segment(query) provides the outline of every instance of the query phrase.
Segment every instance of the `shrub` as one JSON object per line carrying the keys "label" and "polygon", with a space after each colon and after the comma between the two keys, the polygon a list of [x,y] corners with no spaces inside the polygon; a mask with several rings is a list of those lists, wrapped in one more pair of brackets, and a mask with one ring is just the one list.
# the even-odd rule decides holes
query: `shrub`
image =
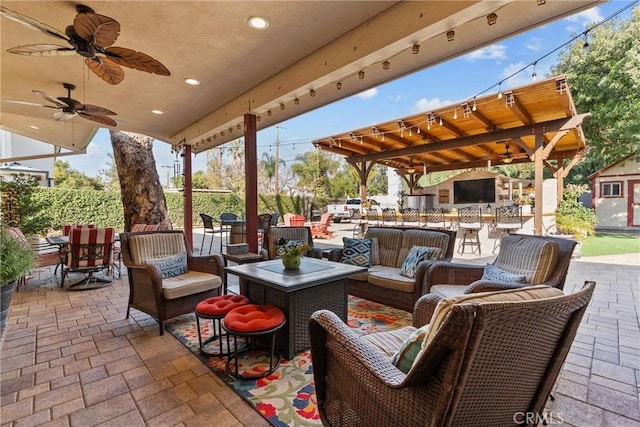
{"label": "shrub", "polygon": [[564,234],[573,235],[579,241],[583,241],[587,236],[595,235],[595,227],[597,223],[597,218],[593,209],[587,208],[578,202],[578,197],[589,189],[584,185],[568,184],[563,193],[563,200],[559,205],[556,211],[556,225],[558,234]]}

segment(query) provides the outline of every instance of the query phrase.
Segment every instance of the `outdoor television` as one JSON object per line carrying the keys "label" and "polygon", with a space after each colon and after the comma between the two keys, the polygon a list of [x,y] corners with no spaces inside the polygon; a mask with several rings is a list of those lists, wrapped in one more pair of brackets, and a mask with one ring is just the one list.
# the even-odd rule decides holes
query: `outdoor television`
{"label": "outdoor television", "polygon": [[495,178],[489,178],[483,179],[458,181],[454,181],[453,190],[454,204],[483,203],[491,203],[495,202]]}

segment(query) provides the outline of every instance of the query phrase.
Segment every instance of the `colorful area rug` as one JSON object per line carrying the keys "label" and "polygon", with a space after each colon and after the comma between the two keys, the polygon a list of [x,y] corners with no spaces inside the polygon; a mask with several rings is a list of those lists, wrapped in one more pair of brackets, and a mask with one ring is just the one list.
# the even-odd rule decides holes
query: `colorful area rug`
{"label": "colorful area rug", "polygon": [[[268,422],[275,426],[308,426],[321,425],[316,403],[311,356],[308,350],[297,354],[293,360],[288,361],[283,359],[277,371],[267,377],[256,380],[237,380],[226,373],[225,368],[226,357],[204,357],[199,351],[195,316],[191,314],[178,317],[166,322],[167,330],[188,348],[242,397],[250,403]],[[411,314],[407,312],[359,298],[349,296],[348,313],[348,324],[357,333],[363,334],[395,329],[411,324]],[[207,326],[210,322],[201,323],[203,333],[208,334]],[[257,364],[256,370],[264,368],[264,364]]]}

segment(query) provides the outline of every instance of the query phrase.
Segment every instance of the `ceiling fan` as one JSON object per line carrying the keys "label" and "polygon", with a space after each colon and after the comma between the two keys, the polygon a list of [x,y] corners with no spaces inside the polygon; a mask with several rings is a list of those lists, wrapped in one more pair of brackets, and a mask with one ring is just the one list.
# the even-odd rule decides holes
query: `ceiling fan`
{"label": "ceiling fan", "polygon": [[69,120],[77,116],[99,123],[106,126],[117,126],[117,122],[108,116],[117,114],[115,112],[99,106],[88,104],[83,104],[76,100],[71,98],[71,91],[75,89],[75,85],[68,83],[63,83],[63,87],[67,90],[67,97],[60,97],[56,98],[38,90],[31,91],[37,95],[54,104],[54,105],[41,104],[23,101],[4,101],[18,104],[38,106],[49,108],[53,108],[62,110],[53,113],[54,120],[60,120],[64,121]]}
{"label": "ceiling fan", "polygon": [[54,28],[22,14],[0,6],[0,14],[31,29],[42,32],[50,36],[66,41],[72,47],[67,47],[51,44],[36,44],[19,46],[8,49],[9,53],[31,56],[46,56],[69,55],[77,53],[85,58],[85,64],[99,77],[106,82],[113,85],[120,83],[124,78],[124,72],[120,66],[124,66],[138,70],[169,77],[170,72],[162,63],[146,54],[131,49],[119,47],[110,47],[118,38],[120,30],[119,22],[109,17],[95,13],[93,9],[83,5],[76,5],[77,14],[72,25],[67,27],[64,33]]}
{"label": "ceiling fan", "polygon": [[500,154],[497,156],[501,159],[502,163],[508,164],[512,162],[514,159],[513,155],[510,151],[510,147],[507,143],[507,141],[498,141],[498,143],[506,145],[505,146],[505,152],[504,154]]}

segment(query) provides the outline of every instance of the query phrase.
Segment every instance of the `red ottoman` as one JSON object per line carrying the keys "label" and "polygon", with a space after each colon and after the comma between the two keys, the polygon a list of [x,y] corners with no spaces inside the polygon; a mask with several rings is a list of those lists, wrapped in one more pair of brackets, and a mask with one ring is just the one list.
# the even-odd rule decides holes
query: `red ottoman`
{"label": "red ottoman", "polygon": [[[212,297],[198,303],[195,310],[199,343],[200,352],[205,355],[210,356],[223,356],[230,353],[229,335],[222,332],[221,321],[227,313],[236,308],[240,307],[249,303],[249,301],[245,296],[239,295],[224,295],[220,296]],[[200,325],[200,319],[212,319],[212,329],[213,335],[205,340],[202,340]],[[205,346],[216,340],[218,340],[219,351],[205,351]],[[226,350],[224,349],[222,339],[224,335],[226,338]]]}
{"label": "red ottoman", "polygon": [[[222,325],[229,335],[234,335],[234,351],[229,354],[226,364],[226,369],[228,373],[236,378],[243,379],[253,379],[266,377],[275,371],[278,367],[280,363],[279,357],[276,357],[275,350],[275,346],[276,332],[284,326],[285,322],[285,314],[278,308],[273,306],[248,304],[229,311],[225,317]],[[259,336],[270,337],[269,356],[269,370],[255,374],[239,373],[239,366],[238,357],[239,353],[249,348],[249,347],[238,349],[237,344],[239,338],[247,338],[252,339]],[[232,371],[230,366],[232,359],[236,368]]]}

